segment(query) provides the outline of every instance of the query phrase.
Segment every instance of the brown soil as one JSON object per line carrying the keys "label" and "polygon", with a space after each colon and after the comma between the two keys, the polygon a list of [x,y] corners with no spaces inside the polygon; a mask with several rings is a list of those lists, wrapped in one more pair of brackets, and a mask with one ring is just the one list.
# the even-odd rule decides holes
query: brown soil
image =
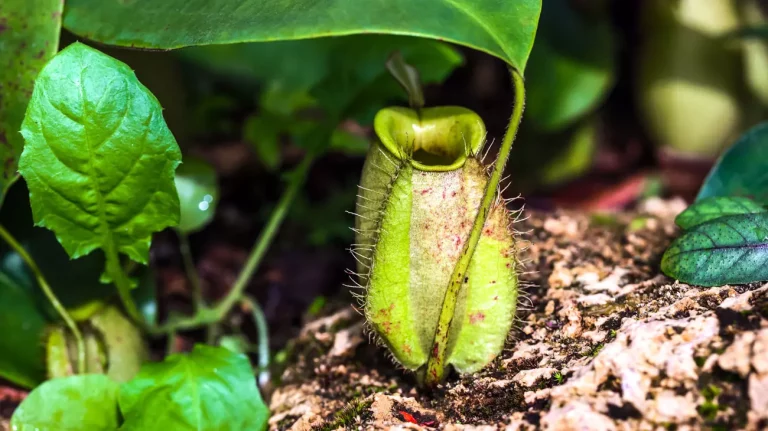
{"label": "brown soil", "polygon": [[290,346],[292,352],[280,385],[271,396],[271,429],[431,429],[561,429],[600,430],[629,429],[765,429],[768,425],[768,286],[759,284],[703,288],[678,283],[659,273],[658,263],[665,248],[677,232],[672,218],[685,205],[680,202],[652,200],[645,203],[638,212],[606,217],[562,212],[552,214],[532,213],[517,229],[530,231],[525,237],[531,244],[524,257],[530,262],[521,278],[530,286],[521,300],[519,320],[502,354],[484,370],[474,375],[450,376],[445,384],[430,393],[417,388],[413,375],[392,365],[383,349],[368,342],[361,316],[351,307],[342,307],[306,325]]}

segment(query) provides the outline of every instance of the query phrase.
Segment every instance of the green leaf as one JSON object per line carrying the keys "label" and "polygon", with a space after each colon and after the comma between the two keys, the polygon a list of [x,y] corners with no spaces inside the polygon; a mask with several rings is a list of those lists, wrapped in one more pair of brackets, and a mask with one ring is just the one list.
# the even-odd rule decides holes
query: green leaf
{"label": "green leaf", "polygon": [[219,193],[215,170],[203,160],[192,158],[188,158],[176,171],[175,183],[179,198],[181,216],[177,229],[186,234],[200,230],[212,220],[219,198]]}
{"label": "green leaf", "polygon": [[[6,273],[0,271],[0,335],[0,365],[0,377],[23,387],[32,388],[45,379],[45,368],[42,344],[47,320],[41,311],[36,305],[33,297],[28,290],[9,277]],[[17,255],[14,260],[16,265],[25,265]]]}
{"label": "green leaf", "polygon": [[66,377],[47,381],[31,392],[14,413],[11,422],[11,428],[16,431],[114,431],[118,429],[119,415],[117,406],[118,384],[103,375],[92,374]]}
{"label": "green leaf", "polygon": [[685,283],[706,286],[715,286],[728,284],[745,283],[768,280],[768,213],[757,213],[726,216],[695,226],[673,242],[663,256],[661,268],[664,273]]}
{"label": "green leaf", "polygon": [[275,171],[281,163],[280,136],[286,126],[284,119],[273,115],[252,115],[246,121],[243,127],[243,137],[253,148],[257,156],[264,166],[271,171]]}
{"label": "green leaf", "polygon": [[329,149],[351,156],[365,156],[369,149],[370,145],[369,140],[362,136],[345,131],[346,130],[337,129],[332,133]]}
{"label": "green leaf", "polygon": [[713,196],[739,196],[748,197],[761,204],[768,204],[768,122],[764,122],[751,129],[739,138],[739,140],[723,153],[710,172],[700,189],[697,200]]}
{"label": "green leaf", "polygon": [[616,66],[614,36],[606,10],[590,14],[577,10],[574,2],[567,0],[549,0],[543,3],[539,29],[529,63],[526,84],[527,92],[526,117],[537,128],[544,131],[560,130],[570,125],[594,109],[603,101],[613,84]]}
{"label": "green leaf", "polygon": [[768,211],[764,207],[747,198],[739,197],[710,197],[699,200],[690,206],[676,217],[675,223],[683,229],[689,229],[693,227],[712,220],[731,215],[760,213]]}
{"label": "green leaf", "polygon": [[0,160],[2,164],[0,171],[0,204],[9,186],[18,178],[17,170],[19,157],[23,147],[23,139],[19,131],[32,91],[35,78],[42,67],[56,52],[58,48],[63,2],[59,0],[3,0],[0,4]]}
{"label": "green leaf", "polygon": [[312,38],[362,33],[406,34],[458,43],[495,55],[523,72],[532,45],[542,0],[517,0],[513,2],[499,2],[495,0],[391,0],[386,2],[370,0],[277,0],[266,2],[255,0],[216,0],[201,2],[190,2],[186,0],[135,0],[131,2],[105,2],[98,0],[68,0],[64,26],[80,36],[104,43],[141,48],[178,48],[183,46]]}
{"label": "green leaf", "polygon": [[36,225],[52,229],[71,258],[79,258],[100,247],[108,257],[123,253],[141,264],[147,262],[152,233],[179,222],[178,196],[174,184],[174,171],[181,158],[179,148],[163,120],[160,105],[126,65],[83,44],[75,43],[62,51],[43,68],[37,80],[22,128],[26,144],[20,160],[19,170],[28,184],[33,215]]}
{"label": "green leaf", "polygon": [[123,385],[120,392],[119,402],[125,421],[121,430],[172,430],[221,431],[260,430],[266,428],[269,412],[258,391],[250,364],[245,356],[231,352],[226,349],[197,344],[192,353],[168,356],[163,363],[146,364],[135,379]]}

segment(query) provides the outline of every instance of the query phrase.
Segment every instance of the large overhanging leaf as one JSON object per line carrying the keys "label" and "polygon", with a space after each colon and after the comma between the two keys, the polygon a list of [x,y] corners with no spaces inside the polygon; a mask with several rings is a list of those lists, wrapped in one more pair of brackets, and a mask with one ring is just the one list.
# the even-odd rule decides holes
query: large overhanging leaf
{"label": "large overhanging leaf", "polygon": [[58,49],[63,0],[1,0],[0,5],[0,204],[9,186],[18,178],[17,170],[18,160],[23,148],[23,139],[19,131],[32,90],[35,78],[42,67]]}
{"label": "large overhanging leaf", "polygon": [[321,0],[136,0],[128,2],[120,0],[68,0],[63,24],[66,28],[80,36],[104,43],[131,47],[169,49],[197,45],[299,39],[362,33],[402,34],[439,39],[464,45],[495,55],[520,71],[524,70],[534,40],[542,0]]}

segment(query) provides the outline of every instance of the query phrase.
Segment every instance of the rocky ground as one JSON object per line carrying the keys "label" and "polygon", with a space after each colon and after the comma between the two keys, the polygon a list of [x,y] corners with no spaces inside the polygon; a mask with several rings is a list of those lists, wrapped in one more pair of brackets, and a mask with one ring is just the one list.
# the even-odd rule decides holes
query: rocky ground
{"label": "rocky ground", "polygon": [[449,377],[446,383],[431,393],[418,390],[412,375],[393,366],[382,349],[372,345],[363,331],[363,318],[350,307],[339,308],[308,324],[291,344],[291,355],[281,383],[271,396],[271,429],[504,429],[620,430],[627,429],[768,429],[768,285],[760,284],[702,288],[681,284],[659,273],[658,264],[666,246],[677,232],[672,219],[684,206],[683,202],[654,200],[646,202],[638,212],[613,216],[592,216],[574,213],[532,214],[517,228],[530,231],[525,237],[531,244],[524,256],[530,262],[521,278],[531,286],[521,300],[518,322],[503,353],[483,371],[473,375]]}

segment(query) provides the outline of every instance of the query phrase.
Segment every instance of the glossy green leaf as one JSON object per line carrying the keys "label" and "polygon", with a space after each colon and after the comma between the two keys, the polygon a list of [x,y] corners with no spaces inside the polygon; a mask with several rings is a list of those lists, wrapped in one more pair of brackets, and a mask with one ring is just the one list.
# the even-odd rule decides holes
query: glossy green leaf
{"label": "glossy green leaf", "polygon": [[201,159],[188,158],[177,170],[175,180],[176,188],[178,192],[181,216],[177,229],[186,234],[200,230],[208,224],[213,218],[219,198],[219,194],[216,173],[212,167]]}
{"label": "glossy green leaf", "polygon": [[203,345],[196,345],[192,353],[168,356],[163,363],[146,364],[135,379],[123,385],[120,392],[119,402],[125,421],[121,430],[173,430],[220,431],[261,430],[266,428],[269,413],[259,394],[251,367],[247,358],[223,348]]}
{"label": "glossy green leaf", "polygon": [[723,153],[710,172],[700,189],[697,200],[713,196],[741,196],[750,198],[761,204],[768,204],[768,121],[754,127],[740,137],[738,141]]}
{"label": "glossy green leaf", "polygon": [[540,24],[533,50],[530,57],[526,82],[527,95],[526,106],[526,117],[536,128],[546,131],[561,130],[596,108],[605,98],[613,84],[616,65],[616,52],[613,33],[607,11],[596,11],[589,13],[577,10],[575,2],[567,0],[549,0],[543,3]]}
{"label": "glossy green leaf", "polygon": [[[34,387],[45,379],[45,369],[42,344],[47,320],[41,310],[37,307],[33,295],[4,272],[0,272],[0,335],[0,377],[21,386],[29,388]],[[16,265],[24,265],[20,257],[16,256],[14,260]]]}
{"label": "glossy green leaf", "polygon": [[152,233],[179,222],[178,196],[174,184],[174,171],[181,158],[178,146],[163,120],[160,105],[126,65],[85,45],[76,43],[63,50],[43,68],[36,82],[32,98],[21,129],[26,142],[18,168],[28,184],[34,220],[37,225],[53,230],[70,257],[79,258],[100,247],[107,255],[123,253],[141,264],[147,262]]}
{"label": "glossy green leaf", "polygon": [[685,283],[706,286],[715,286],[728,284],[745,283],[768,280],[768,213],[757,213],[726,216],[698,225],[687,231],[673,242],[664,254],[661,264],[662,272]]}
{"label": "glossy green leaf", "polygon": [[19,131],[32,91],[35,78],[42,67],[55,53],[58,48],[63,2],[59,0],[3,0],[0,4],[0,164],[0,203],[8,188],[18,177],[17,170],[18,160],[23,148],[23,139]]}
{"label": "glossy green leaf", "polygon": [[119,416],[117,405],[118,385],[106,376],[97,374],[88,374],[50,380],[37,387],[22,403],[15,412],[11,420],[11,428],[15,431],[113,431],[118,430]]}
{"label": "glossy green leaf", "polygon": [[361,33],[406,34],[458,43],[495,55],[521,71],[525,69],[526,60],[532,46],[542,0],[517,0],[513,2],[500,2],[496,0],[392,0],[385,2],[369,0],[278,0],[267,2],[255,0],[166,0],[161,2],[153,0],[136,0],[129,2],[90,0],[69,0],[64,23],[66,28],[83,37],[109,44],[149,48],[178,48],[182,46],[311,38]]}
{"label": "glossy green leaf", "polygon": [[683,229],[688,229],[714,219],[731,215],[760,213],[768,211],[762,206],[747,198],[739,197],[710,197],[699,200],[690,206],[676,217],[675,223]]}

